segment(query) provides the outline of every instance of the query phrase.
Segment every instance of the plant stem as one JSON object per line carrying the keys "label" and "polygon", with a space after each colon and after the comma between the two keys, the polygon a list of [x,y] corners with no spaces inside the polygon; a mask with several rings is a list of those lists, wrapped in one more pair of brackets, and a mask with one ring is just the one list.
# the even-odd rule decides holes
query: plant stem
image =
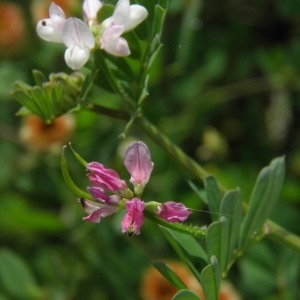
{"label": "plant stem", "polygon": [[[160,131],[149,121],[141,115],[137,119],[137,126],[139,127],[147,134],[180,165],[190,173],[201,181],[203,181],[206,177],[211,175],[206,171],[195,161],[183,152],[180,148],[170,141],[171,140]],[[226,192],[226,188],[219,184],[220,190],[224,193]]]}
{"label": "plant stem", "polygon": [[265,223],[266,237],[268,237],[271,239],[292,249],[299,253],[300,253],[300,237],[288,231],[279,225],[269,220]]}
{"label": "plant stem", "polygon": [[186,225],[182,223],[171,223],[163,220],[153,215],[154,214],[146,210],[144,212],[145,217],[154,222],[158,225],[168,228],[172,230],[181,232],[192,235],[196,237],[200,237],[205,238],[207,231],[207,230],[200,227],[198,227]]}

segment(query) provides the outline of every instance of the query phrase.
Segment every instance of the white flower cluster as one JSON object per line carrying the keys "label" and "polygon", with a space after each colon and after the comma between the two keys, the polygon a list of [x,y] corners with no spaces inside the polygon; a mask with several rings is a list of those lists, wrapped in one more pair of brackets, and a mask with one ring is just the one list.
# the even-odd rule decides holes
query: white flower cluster
{"label": "white flower cluster", "polygon": [[[52,2],[49,9],[49,18],[45,19],[39,21],[36,28],[38,35],[43,39],[51,42],[64,43],[67,48],[64,55],[66,63],[71,69],[76,70],[80,69],[89,59],[91,49],[98,45],[105,51],[110,54],[116,56],[126,56],[130,55],[130,50],[127,41],[120,35],[133,29],[141,23],[148,15],[146,8],[140,5],[130,5],[130,0],[119,0],[111,16],[98,25],[97,15],[98,11],[102,8],[103,4],[100,0],[84,0],[83,5],[83,15],[84,21],[74,17],[66,18],[64,12],[59,6]],[[96,37],[92,32],[97,32]]]}

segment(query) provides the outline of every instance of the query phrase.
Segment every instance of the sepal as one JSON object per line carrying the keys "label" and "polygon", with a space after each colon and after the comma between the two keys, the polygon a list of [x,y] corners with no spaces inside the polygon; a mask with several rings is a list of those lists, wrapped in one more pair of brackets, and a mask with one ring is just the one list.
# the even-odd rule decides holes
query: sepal
{"label": "sepal", "polygon": [[29,111],[43,120],[46,124],[50,124],[56,118],[68,112],[79,109],[79,97],[84,79],[83,75],[79,72],[75,72],[70,75],[63,73],[54,73],[50,74],[48,82],[42,72],[37,71],[33,71],[35,81],[37,85],[31,86],[17,80],[13,85],[12,91],[11,93],[14,98]]}

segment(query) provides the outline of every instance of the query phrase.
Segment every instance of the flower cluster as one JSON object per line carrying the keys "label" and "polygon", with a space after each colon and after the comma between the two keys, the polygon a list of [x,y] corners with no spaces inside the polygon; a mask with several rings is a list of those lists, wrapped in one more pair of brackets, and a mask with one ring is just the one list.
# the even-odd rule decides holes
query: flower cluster
{"label": "flower cluster", "polygon": [[125,181],[121,179],[116,171],[104,167],[101,163],[93,162],[87,164],[87,175],[90,181],[91,185],[88,190],[91,195],[93,200],[80,199],[81,204],[88,216],[83,218],[83,220],[96,223],[100,222],[101,218],[112,214],[122,209],[126,209],[126,213],[122,221],[122,233],[126,232],[130,235],[139,235],[141,227],[144,221],[144,217],[143,213],[146,209],[153,213],[158,217],[168,222],[174,222],[185,221],[191,213],[183,204],[171,201],[160,203],[153,201],[146,203],[140,199],[145,186],[149,180],[153,167],[151,160],[150,152],[146,144],[140,141],[136,141],[129,144],[125,156],[124,164],[131,176],[130,181],[134,188],[134,194],[128,187]]}
{"label": "flower cluster", "polygon": [[37,23],[36,29],[39,36],[43,39],[47,41],[65,44],[67,48],[64,55],[66,63],[72,70],[79,70],[89,60],[90,52],[96,45],[110,54],[116,56],[126,56],[130,55],[130,50],[127,41],[121,35],[126,32],[132,30],[142,22],[148,15],[146,8],[140,5],[130,5],[129,0],[119,0],[112,15],[99,24],[97,18],[97,14],[104,4],[99,0],[84,0],[83,5],[83,17],[84,21],[74,17],[66,18],[64,11],[56,4],[52,2],[49,9],[49,18],[41,20]]}

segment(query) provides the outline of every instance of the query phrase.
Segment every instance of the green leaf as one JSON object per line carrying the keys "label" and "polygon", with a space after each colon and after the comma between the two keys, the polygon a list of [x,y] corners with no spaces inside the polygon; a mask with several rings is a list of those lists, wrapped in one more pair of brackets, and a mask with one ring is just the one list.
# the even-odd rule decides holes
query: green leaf
{"label": "green leaf", "polygon": [[207,255],[205,251],[199,243],[194,237],[189,234],[185,234],[185,233],[167,229],[167,230],[171,235],[180,245],[188,254],[192,256],[197,257],[206,261],[207,259]]}
{"label": "green leaf", "polygon": [[69,144],[70,148],[72,151],[75,157],[80,164],[82,164],[85,168],[87,164],[87,161],[84,160],[79,154],[79,153],[76,152],[73,148],[70,142]]}
{"label": "green leaf", "polygon": [[37,299],[37,294],[39,293],[39,289],[37,285],[34,277],[25,261],[24,261],[12,251],[4,249],[0,250],[0,286],[12,297],[18,299]]}
{"label": "green leaf", "polygon": [[37,85],[41,87],[42,87],[43,83],[46,81],[46,77],[45,76],[41,71],[37,70],[33,70],[32,72],[33,74],[34,80],[36,84]]}
{"label": "green leaf", "polygon": [[206,299],[207,300],[217,300],[219,299],[219,295],[221,279],[221,275],[217,258],[213,256],[211,258],[211,264],[210,264],[202,270],[201,275],[201,285],[203,289]]}
{"label": "green leaf", "polygon": [[274,206],[280,195],[283,183],[285,172],[285,162],[283,157],[281,157],[273,160],[268,167],[263,168],[258,177],[255,186],[253,190],[249,201],[249,205],[244,221],[242,222],[240,234],[239,246],[243,247],[247,246],[248,242],[252,239],[259,236],[262,226],[269,216],[271,210]]}
{"label": "green leaf", "polygon": [[199,300],[199,299],[201,300],[201,298],[193,292],[189,290],[183,289],[185,290],[181,290],[176,293],[172,299],[173,300]]}
{"label": "green leaf", "polygon": [[218,214],[222,197],[217,182],[214,177],[210,176],[209,176],[205,178],[204,183],[207,197],[206,197],[209,210],[211,214],[212,220],[214,221],[218,220]]}
{"label": "green leaf", "polygon": [[228,253],[226,261],[226,264],[231,261],[233,254],[234,250],[237,245],[242,218],[242,199],[241,194],[239,189],[235,189],[237,190],[232,190],[227,192],[224,196],[221,203],[220,216],[222,217],[226,217],[228,222],[229,229],[228,246],[227,244],[228,249]]}
{"label": "green leaf", "polygon": [[81,198],[92,200],[92,198],[90,194],[82,190],[78,187],[76,185],[70,176],[68,169],[67,162],[64,151],[65,151],[66,146],[64,146],[62,150],[61,161],[61,167],[63,178],[65,182],[70,189],[76,195]]}
{"label": "green leaf", "polygon": [[162,262],[155,262],[153,265],[175,288],[179,290],[182,289],[187,289],[187,287],[186,286],[178,276],[169,266]]}
{"label": "green leaf", "polygon": [[34,78],[38,85],[30,86],[21,82],[14,82],[11,94],[17,101],[31,112],[39,117],[47,124],[51,123],[56,118],[79,107],[80,93],[83,81],[83,75],[78,72],[68,75],[64,73],[50,74],[49,81],[45,82],[43,74],[35,69],[34,74]]}
{"label": "green leaf", "polygon": [[221,272],[226,269],[227,261],[228,246],[229,234],[229,225],[227,220],[228,219],[223,216],[224,217],[221,217],[220,221],[214,222],[209,226],[206,238],[207,255],[210,257],[214,256],[218,259],[220,267]]}
{"label": "green leaf", "polygon": [[181,246],[170,233],[169,229],[165,228],[161,228],[163,233],[165,234],[165,236],[171,245],[182,262],[184,262],[189,268],[197,280],[200,281],[200,275],[198,271],[193,264],[188,258],[186,254],[182,249]]}

